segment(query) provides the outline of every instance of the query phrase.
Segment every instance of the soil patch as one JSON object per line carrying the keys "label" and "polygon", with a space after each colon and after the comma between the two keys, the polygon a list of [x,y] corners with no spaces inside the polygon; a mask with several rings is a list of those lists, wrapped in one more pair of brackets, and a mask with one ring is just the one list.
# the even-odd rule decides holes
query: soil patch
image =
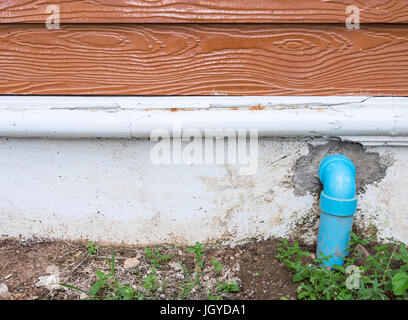
{"label": "soil patch", "polygon": [[[130,285],[138,292],[145,294],[144,280],[151,272],[152,263],[146,256],[144,248],[118,248],[100,247],[97,252],[89,257],[87,244],[65,241],[34,240],[26,241],[14,239],[0,240],[0,283],[7,284],[12,300],[35,299],[76,299],[85,298],[79,292],[58,286],[54,288],[44,285],[44,280],[53,275],[58,277],[58,283],[66,283],[88,291],[96,280],[95,270],[108,271],[109,267],[105,257],[110,257],[115,251],[116,277],[123,285]],[[292,282],[292,274],[275,258],[279,241],[276,238],[262,241],[249,243],[232,247],[228,246],[204,247],[203,267],[199,274],[201,286],[193,288],[186,299],[207,299],[211,296],[226,299],[280,299],[284,297],[295,300],[297,285]],[[157,247],[162,255],[170,255],[170,259],[157,268],[158,290],[143,296],[147,299],[182,299],[183,285],[187,280],[185,276],[195,278],[194,254],[186,251],[186,248],[170,247]],[[220,283],[228,283],[233,281],[240,286],[239,292],[223,292],[218,289]],[[218,272],[212,263],[213,258],[223,266]],[[183,265],[188,275],[182,270]]]}

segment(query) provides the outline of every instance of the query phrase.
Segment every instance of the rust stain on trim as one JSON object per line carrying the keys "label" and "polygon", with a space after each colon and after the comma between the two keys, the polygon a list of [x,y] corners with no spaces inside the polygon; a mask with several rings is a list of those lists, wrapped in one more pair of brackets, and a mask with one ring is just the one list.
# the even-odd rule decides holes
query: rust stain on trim
{"label": "rust stain on trim", "polygon": [[250,107],[249,110],[254,111],[264,110],[266,109],[265,107],[260,105],[259,103],[257,106]]}

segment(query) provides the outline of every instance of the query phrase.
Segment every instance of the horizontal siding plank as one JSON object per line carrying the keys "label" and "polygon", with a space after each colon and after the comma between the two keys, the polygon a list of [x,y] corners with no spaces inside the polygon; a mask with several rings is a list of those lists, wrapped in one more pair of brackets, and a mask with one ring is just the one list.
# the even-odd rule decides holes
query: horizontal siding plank
{"label": "horizontal siding plank", "polygon": [[255,0],[248,1],[228,0],[95,0],[84,1],[63,0],[1,0],[0,5],[0,23],[44,23],[49,15],[46,11],[47,6],[56,4],[60,5],[61,23],[194,23],[294,23],[344,23],[348,15],[345,8],[350,5],[357,5],[361,11],[361,22],[368,23],[401,23],[408,22],[408,2],[404,0]]}
{"label": "horizontal siding plank", "polygon": [[47,30],[39,25],[16,25],[0,25],[0,94],[117,95],[332,95],[408,95],[408,25],[365,25],[359,30],[351,31],[340,25],[278,25],[268,24],[256,25],[222,24],[153,25],[149,24],[93,25],[65,25],[61,30]]}

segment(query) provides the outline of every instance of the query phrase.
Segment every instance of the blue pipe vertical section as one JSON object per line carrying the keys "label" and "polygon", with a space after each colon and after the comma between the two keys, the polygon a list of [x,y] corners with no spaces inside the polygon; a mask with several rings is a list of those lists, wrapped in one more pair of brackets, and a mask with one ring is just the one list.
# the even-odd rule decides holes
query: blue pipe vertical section
{"label": "blue pipe vertical section", "polygon": [[355,179],[356,170],[352,162],[344,155],[337,154],[337,155],[326,156],[321,162],[319,168],[319,177],[323,185],[323,190],[321,193],[320,206],[321,212],[316,256],[319,258],[332,256],[329,260],[324,261],[324,266],[343,265],[343,258],[347,256],[347,251],[348,247],[347,242],[350,241],[350,233],[352,230],[353,219],[357,206],[357,201]]}

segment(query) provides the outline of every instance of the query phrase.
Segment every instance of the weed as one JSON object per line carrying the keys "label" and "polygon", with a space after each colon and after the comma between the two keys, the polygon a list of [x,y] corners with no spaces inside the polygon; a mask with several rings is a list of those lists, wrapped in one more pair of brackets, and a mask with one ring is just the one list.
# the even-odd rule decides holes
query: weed
{"label": "weed", "polygon": [[118,287],[117,292],[117,296],[119,299],[120,300],[143,300],[144,298],[143,294],[139,293],[136,292],[132,286],[127,285],[122,287],[123,286]]}
{"label": "weed", "polygon": [[216,275],[219,275],[221,271],[223,268],[223,266],[220,261],[217,261],[213,256],[211,263],[213,267],[214,272],[215,270]]}
{"label": "weed", "polygon": [[106,258],[110,271],[106,273],[103,272],[99,270],[95,270],[95,274],[98,278],[97,282],[94,283],[89,292],[89,297],[92,298],[96,298],[98,293],[102,290],[108,288],[112,289],[114,288],[116,283],[114,278],[115,274],[115,256],[113,252],[112,255],[112,259],[110,260]]}
{"label": "weed", "polygon": [[166,279],[163,281],[162,289],[163,293],[167,288],[168,282],[170,280]]}
{"label": "weed", "polygon": [[[87,299],[96,300],[132,300],[153,299],[157,298],[158,292],[163,293],[165,292],[169,283],[169,279],[163,279],[163,283],[158,269],[163,267],[166,262],[171,259],[170,255],[163,254],[157,249],[151,249],[145,248],[146,259],[150,264],[150,272],[146,275],[141,270],[135,269],[129,271],[134,275],[133,280],[138,282],[135,286],[128,284],[125,285],[120,282],[115,272],[115,256],[112,252],[112,259],[106,258],[106,262],[108,266],[108,271],[95,270],[96,280],[89,290],[84,290],[74,286],[66,284],[61,284],[64,286],[86,294]],[[179,263],[184,274],[184,280],[180,283],[182,291],[177,295],[172,296],[175,298],[188,299],[191,295],[193,291],[203,295],[203,288],[200,282],[201,274],[204,264],[204,250],[202,245],[197,241],[195,245],[187,249],[188,252],[194,253],[194,270],[188,270],[186,266],[181,262]],[[225,282],[226,283],[217,282],[217,289],[209,291],[205,293],[209,300],[218,300],[222,299],[221,293],[236,292],[240,290],[239,286],[235,281]],[[224,267],[220,262],[213,258],[211,264],[213,271],[218,275]],[[99,248],[92,243],[89,243],[89,253],[95,254]],[[136,289],[141,286],[140,292]]]}
{"label": "weed", "polygon": [[204,250],[202,246],[199,242],[196,242],[194,246],[187,248],[187,251],[190,252],[194,253],[195,265],[195,277],[194,284],[190,290],[196,285],[200,286],[201,288],[200,277],[200,271],[203,267],[203,259],[204,255],[203,250]]}
{"label": "weed", "polygon": [[140,271],[138,269],[134,269],[133,273],[136,277],[136,278],[140,279],[141,277]]}
{"label": "weed", "polygon": [[86,294],[88,299],[101,300],[99,299],[108,300],[124,300],[143,299],[143,295],[140,294],[135,291],[134,288],[128,285],[122,285],[120,281],[115,279],[115,256],[112,252],[112,259],[105,258],[109,267],[109,271],[105,273],[99,270],[95,270],[95,274],[97,277],[97,281],[94,283],[89,291],[84,290],[74,286],[67,284],[59,284],[61,285]]}
{"label": "weed", "polygon": [[148,248],[145,248],[146,260],[153,264],[157,269],[161,269],[164,264],[168,262],[171,258],[171,256],[169,255],[165,255],[161,254],[159,250],[157,249],[152,250]]}
{"label": "weed", "polygon": [[150,267],[151,273],[144,278],[144,280],[143,287],[145,288],[147,296],[156,291],[157,291],[158,287],[158,283],[157,272],[155,268],[155,267],[152,266]]}
{"label": "weed", "polygon": [[187,280],[183,284],[183,291],[181,294],[181,298],[184,299],[188,298],[190,295],[191,291],[194,287],[196,284],[196,282],[191,280],[191,278],[189,274],[181,261],[179,263],[183,271],[184,275]]}
{"label": "weed", "polygon": [[237,292],[240,290],[239,286],[235,281],[231,280],[230,282],[222,282],[224,283],[217,282],[217,286],[219,291],[221,291],[225,293],[233,292]]}
{"label": "weed", "polygon": [[193,252],[194,253],[194,257],[197,261],[200,268],[203,268],[203,259],[202,259],[204,255],[203,250],[204,250],[202,246],[199,242],[196,242],[194,246],[187,248],[188,253],[189,252]]}
{"label": "weed", "polygon": [[303,261],[302,257],[309,257],[311,262],[310,254],[302,250],[296,241],[292,246],[286,239],[282,240],[276,257],[294,273],[293,282],[300,284],[297,289],[298,299],[346,300],[344,299],[370,300],[404,299],[408,299],[408,250],[402,242],[395,242],[374,247],[374,253],[366,257],[357,249],[359,245],[367,245],[371,243],[372,239],[362,239],[352,232],[349,244],[349,256],[344,259],[344,266],[334,266],[330,269],[319,266],[330,257],[323,257],[319,259],[314,259],[312,263]]}
{"label": "weed", "polygon": [[92,256],[92,255],[97,253],[99,249],[99,246],[95,245],[94,244],[92,241],[89,241],[87,245],[88,251],[88,256]]}

